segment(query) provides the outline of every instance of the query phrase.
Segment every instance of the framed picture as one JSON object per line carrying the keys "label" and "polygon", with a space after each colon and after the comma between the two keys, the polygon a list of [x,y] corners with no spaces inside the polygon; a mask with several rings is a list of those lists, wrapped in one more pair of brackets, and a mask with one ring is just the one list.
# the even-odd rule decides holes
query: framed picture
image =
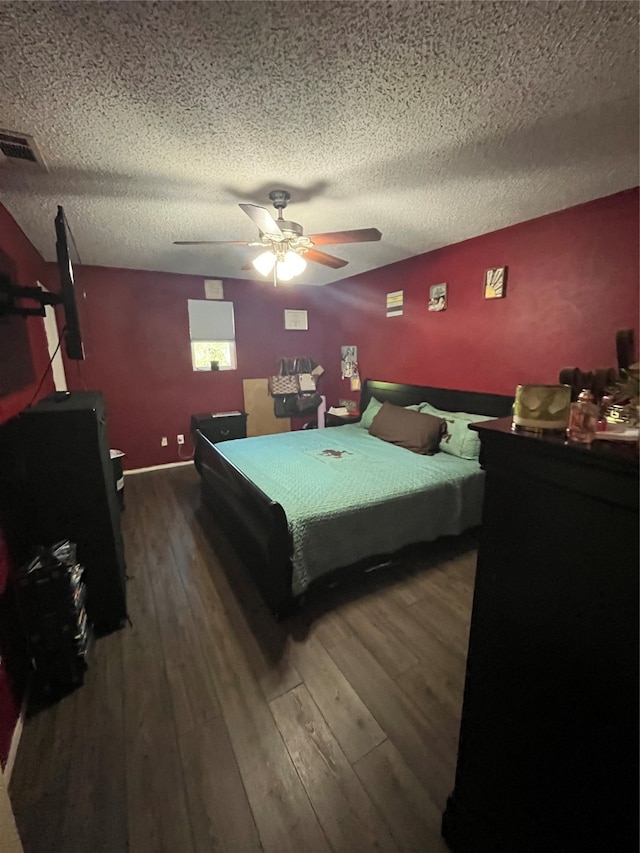
{"label": "framed picture", "polygon": [[223,288],[223,284],[222,280],[210,279],[204,279],[205,299],[217,299],[221,300],[224,299]]}
{"label": "framed picture", "polygon": [[403,316],[403,290],[387,293],[386,302],[387,309],[386,316],[388,317]]}
{"label": "framed picture", "polygon": [[306,310],[294,310],[284,309],[284,316],[285,330],[308,330],[308,314]]}
{"label": "framed picture", "polygon": [[351,378],[357,371],[357,346],[341,346],[341,378]]}
{"label": "framed picture", "polygon": [[486,270],[484,284],[484,299],[492,299],[503,298],[506,293],[506,279],[507,267]]}
{"label": "framed picture", "polygon": [[428,310],[437,312],[446,310],[447,305],[447,283],[440,283],[442,284],[431,285],[429,293],[429,297]]}

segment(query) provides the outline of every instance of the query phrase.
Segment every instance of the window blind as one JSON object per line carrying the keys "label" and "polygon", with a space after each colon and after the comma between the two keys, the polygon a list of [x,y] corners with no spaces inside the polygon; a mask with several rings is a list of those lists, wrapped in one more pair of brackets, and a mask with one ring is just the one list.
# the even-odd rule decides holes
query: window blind
{"label": "window blind", "polygon": [[189,329],[191,341],[235,341],[235,329],[233,303],[216,300],[188,300]]}

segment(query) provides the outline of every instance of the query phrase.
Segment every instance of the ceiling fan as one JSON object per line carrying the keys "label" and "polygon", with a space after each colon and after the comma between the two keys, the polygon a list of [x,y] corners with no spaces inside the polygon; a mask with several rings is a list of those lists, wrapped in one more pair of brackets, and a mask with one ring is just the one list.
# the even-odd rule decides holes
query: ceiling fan
{"label": "ceiling fan", "polygon": [[259,239],[253,242],[235,241],[175,241],[174,245],[244,245],[261,247],[266,250],[241,268],[246,269],[253,267],[267,277],[273,270],[275,286],[278,279],[286,281],[301,273],[306,267],[306,261],[312,261],[336,269],[346,266],[348,261],[319,250],[315,246],[333,245],[362,242],[379,241],[382,235],[378,229],[373,228],[321,233],[305,236],[301,224],[284,219],[282,213],[291,198],[287,190],[274,190],[269,193],[269,197],[279,216],[275,220],[266,208],[253,204],[243,203],[239,205],[259,229]]}

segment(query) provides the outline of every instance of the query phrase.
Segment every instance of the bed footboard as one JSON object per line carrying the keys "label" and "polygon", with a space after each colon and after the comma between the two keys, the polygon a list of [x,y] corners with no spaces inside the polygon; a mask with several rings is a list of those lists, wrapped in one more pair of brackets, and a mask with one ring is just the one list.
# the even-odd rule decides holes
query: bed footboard
{"label": "bed footboard", "polygon": [[281,505],[272,500],[217,450],[216,446],[199,431],[196,432],[198,469],[201,476],[203,501],[220,522],[226,534],[238,552],[267,604],[277,619],[285,618],[295,610],[295,601],[292,595],[292,542],[285,513]]}

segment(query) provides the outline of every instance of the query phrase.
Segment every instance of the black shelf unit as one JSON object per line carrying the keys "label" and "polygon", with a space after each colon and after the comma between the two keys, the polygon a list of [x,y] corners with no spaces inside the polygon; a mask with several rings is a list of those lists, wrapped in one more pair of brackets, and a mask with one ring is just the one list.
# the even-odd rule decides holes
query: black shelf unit
{"label": "black shelf unit", "polygon": [[99,391],[55,393],[26,410],[19,417],[18,430],[26,482],[26,494],[31,546],[46,548],[65,538],[77,544],[77,556],[85,571],[84,579],[87,587],[87,613],[97,635],[106,634],[121,627],[127,618],[126,595],[126,565],[120,525],[120,509],[110,456],[104,397]]}

